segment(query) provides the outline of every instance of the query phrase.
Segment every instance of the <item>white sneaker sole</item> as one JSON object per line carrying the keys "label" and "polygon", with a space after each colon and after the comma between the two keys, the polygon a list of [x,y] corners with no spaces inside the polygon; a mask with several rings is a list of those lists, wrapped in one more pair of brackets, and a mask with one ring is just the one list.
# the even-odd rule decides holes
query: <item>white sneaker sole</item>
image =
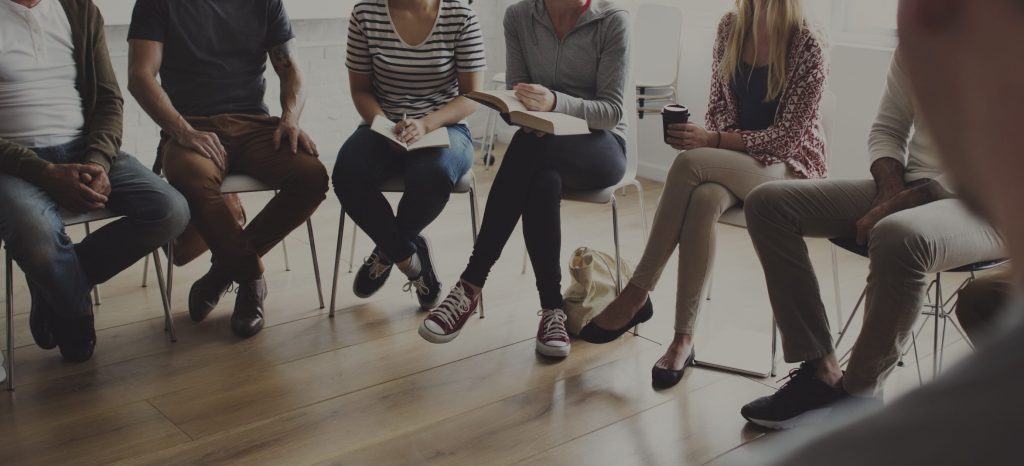
{"label": "white sneaker sole", "polygon": [[438,344],[442,344],[447,343],[455,339],[460,334],[461,330],[451,333],[453,334],[443,335],[437,334],[427,328],[425,321],[424,321],[419,328],[418,333],[423,339],[431,343]]}
{"label": "white sneaker sole", "polygon": [[748,421],[757,425],[774,430],[786,430],[798,427],[821,424],[828,416],[832,412],[833,407],[822,408],[808,411],[802,414],[786,420],[776,421],[763,420],[751,418],[747,418]]}
{"label": "white sneaker sole", "polygon": [[536,342],[536,352],[544,356],[551,357],[562,358],[567,357],[570,353],[571,345],[561,346],[550,346],[543,343],[538,339]]}

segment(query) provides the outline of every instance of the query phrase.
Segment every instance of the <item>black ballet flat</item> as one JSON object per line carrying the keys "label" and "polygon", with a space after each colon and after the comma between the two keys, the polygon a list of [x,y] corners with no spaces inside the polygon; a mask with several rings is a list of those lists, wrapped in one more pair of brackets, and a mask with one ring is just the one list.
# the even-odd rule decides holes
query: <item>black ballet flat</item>
{"label": "black ballet flat", "polygon": [[655,389],[668,389],[678,384],[681,380],[687,367],[694,365],[695,357],[695,350],[692,350],[681,370],[672,370],[661,368],[656,365],[652,368],[652,383]]}
{"label": "black ballet flat", "polygon": [[600,327],[593,322],[588,323],[580,332],[579,337],[583,340],[591,343],[600,344],[609,343],[617,339],[634,327],[651,319],[653,315],[653,304],[649,297],[643,307],[636,313],[631,321],[626,325],[616,330],[607,330]]}

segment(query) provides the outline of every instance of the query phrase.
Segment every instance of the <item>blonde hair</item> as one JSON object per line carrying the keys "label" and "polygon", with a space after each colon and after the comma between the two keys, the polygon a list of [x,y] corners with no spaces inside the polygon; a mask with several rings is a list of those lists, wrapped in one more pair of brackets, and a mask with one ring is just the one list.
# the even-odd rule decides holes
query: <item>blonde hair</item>
{"label": "blonde hair", "polygon": [[[733,26],[721,65],[722,79],[732,80],[736,79],[737,71],[742,61],[743,51],[748,35],[752,36],[755,53],[763,46],[767,45],[769,54],[768,71],[768,93],[765,97],[766,102],[779,98],[787,84],[787,60],[789,45],[796,34],[804,25],[803,0],[736,0],[736,9],[737,19]],[[754,21],[765,14],[767,19],[768,44],[760,44],[754,30]]]}

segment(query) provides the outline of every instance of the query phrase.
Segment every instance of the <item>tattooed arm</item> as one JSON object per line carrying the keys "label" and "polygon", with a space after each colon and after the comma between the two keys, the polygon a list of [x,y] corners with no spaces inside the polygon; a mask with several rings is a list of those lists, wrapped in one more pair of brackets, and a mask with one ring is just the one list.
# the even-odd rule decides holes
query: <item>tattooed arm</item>
{"label": "tattooed arm", "polygon": [[305,103],[306,96],[303,91],[303,77],[296,61],[292,46],[294,39],[271,48],[268,53],[273,67],[280,79],[281,87],[280,97],[282,109],[280,124],[274,136],[275,150],[280,149],[283,143],[293,154],[297,154],[300,148],[309,155],[318,156],[317,148],[311,139],[298,125]]}

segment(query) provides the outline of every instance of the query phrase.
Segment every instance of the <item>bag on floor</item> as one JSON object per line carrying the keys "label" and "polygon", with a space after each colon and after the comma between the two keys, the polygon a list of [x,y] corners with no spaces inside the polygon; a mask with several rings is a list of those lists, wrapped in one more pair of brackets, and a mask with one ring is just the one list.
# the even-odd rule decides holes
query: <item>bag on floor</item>
{"label": "bag on floor", "polygon": [[[578,335],[580,331],[616,297],[616,276],[614,256],[582,246],[576,250],[569,262],[570,284],[564,293],[567,330],[574,335]],[[633,266],[623,259],[620,265],[623,287],[633,275]]]}

